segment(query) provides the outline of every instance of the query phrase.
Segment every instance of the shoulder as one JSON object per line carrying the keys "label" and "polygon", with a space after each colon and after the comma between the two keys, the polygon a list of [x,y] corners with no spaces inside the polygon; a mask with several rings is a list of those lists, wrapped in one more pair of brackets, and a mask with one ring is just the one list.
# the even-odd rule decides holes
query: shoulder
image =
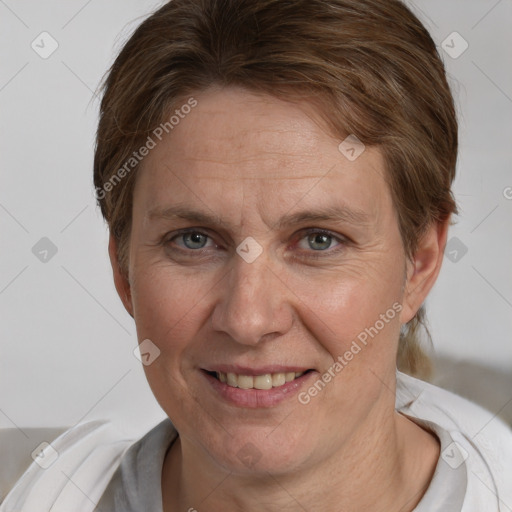
{"label": "shoulder", "polygon": [[51,441],[67,430],[70,427],[36,428],[18,428],[0,428],[0,503],[17,481],[27,469],[33,460],[31,455],[41,443]]}
{"label": "shoulder", "polygon": [[79,510],[85,512],[91,509],[98,500],[125,452],[134,441],[124,439],[109,421],[91,421],[79,424],[67,430],[52,441],[39,443],[31,454],[32,462],[7,495],[0,506],[0,512],[21,512],[37,510],[41,512],[52,510]]}
{"label": "shoulder", "polygon": [[[462,510],[478,510],[479,504],[487,506],[492,502],[497,506],[500,501],[510,506],[512,502],[512,429],[497,417],[497,412],[492,412],[454,393],[397,371],[396,409],[404,414],[433,424],[447,432],[454,443],[441,452],[441,457],[449,466],[454,446],[461,457],[460,463],[465,465],[468,479],[465,505],[468,507]],[[500,510],[490,507],[485,510]]]}
{"label": "shoulder", "polygon": [[412,410],[419,410],[433,420],[438,422],[447,428],[463,431],[474,437],[478,434],[497,434],[503,436],[504,440],[512,442],[512,430],[505,422],[498,417],[496,412],[492,412],[452,392],[397,371],[397,380],[396,403],[397,409],[406,407]]}

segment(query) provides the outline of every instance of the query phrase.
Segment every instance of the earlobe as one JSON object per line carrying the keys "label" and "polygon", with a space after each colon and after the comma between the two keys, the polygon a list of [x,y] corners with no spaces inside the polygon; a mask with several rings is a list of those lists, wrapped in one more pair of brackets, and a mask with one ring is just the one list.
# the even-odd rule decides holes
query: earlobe
{"label": "earlobe", "polygon": [[110,234],[108,248],[109,256],[113,271],[114,283],[118,294],[125,308],[133,319],[133,309],[131,293],[131,289],[129,281],[122,271],[119,262],[117,254],[117,244],[115,239],[112,234]]}
{"label": "earlobe", "polygon": [[417,249],[413,260],[408,262],[407,267],[407,277],[403,301],[404,308],[401,313],[401,323],[407,323],[412,319],[425,300],[436,281],[442,265],[448,230],[450,217],[445,220],[446,221],[433,223],[419,241]]}

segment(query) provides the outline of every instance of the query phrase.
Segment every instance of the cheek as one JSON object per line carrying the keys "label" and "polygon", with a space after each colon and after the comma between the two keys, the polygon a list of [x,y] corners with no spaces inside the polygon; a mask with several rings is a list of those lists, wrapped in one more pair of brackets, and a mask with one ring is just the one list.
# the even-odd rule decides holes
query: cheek
{"label": "cheek", "polygon": [[204,322],[205,289],[204,283],[199,283],[197,279],[186,278],[156,265],[134,273],[135,278],[132,285],[132,296],[138,341],[149,339],[159,348],[159,355],[151,364],[143,366],[147,381],[158,403],[168,414],[176,426],[181,425],[181,417],[193,418],[195,401],[186,399],[191,393],[185,376],[193,364],[193,358],[188,356],[194,349],[194,340],[198,339],[197,331]]}
{"label": "cheek", "polygon": [[[302,314],[308,323],[307,328],[330,356],[320,370],[319,378],[323,383],[314,383],[301,397],[302,401],[317,400],[317,410],[321,410],[320,414],[333,415],[343,420],[348,410],[355,419],[363,416],[373,404],[378,402],[380,395],[389,393],[396,370],[396,355],[400,326],[400,313],[402,306],[396,298],[396,293],[372,294],[373,288],[368,289],[360,283],[356,286],[345,284],[339,287],[340,294],[336,300],[324,301],[323,306],[307,312],[305,307]],[[321,403],[329,405],[321,408]]]}
{"label": "cheek", "polygon": [[155,268],[147,270],[136,271],[132,289],[132,297],[134,305],[134,314],[139,340],[150,338],[164,353],[172,348],[173,353],[179,352],[193,335],[195,331],[202,322],[200,318],[205,304],[205,297],[209,288],[203,280],[186,278],[166,269]]}
{"label": "cheek", "polygon": [[[401,281],[396,271],[386,274],[383,269],[379,274],[347,273],[340,272],[320,284],[313,281],[302,283],[301,288],[296,287],[301,297],[300,316],[303,323],[332,358],[326,370],[341,356],[345,378],[356,378],[372,369],[381,373],[394,368],[396,351],[400,327],[401,295]],[[340,374],[342,370],[338,367],[330,370]],[[391,273],[396,274],[392,279]]]}
{"label": "cheek", "polygon": [[306,278],[287,283],[300,299],[306,316],[313,321],[316,317],[318,326],[323,324],[325,331],[343,338],[354,337],[364,328],[374,324],[395,302],[400,302],[402,298],[400,277],[396,272],[386,272],[384,268],[380,268],[378,272],[369,272],[362,269],[357,272],[349,272],[344,269],[334,272],[322,279]]}

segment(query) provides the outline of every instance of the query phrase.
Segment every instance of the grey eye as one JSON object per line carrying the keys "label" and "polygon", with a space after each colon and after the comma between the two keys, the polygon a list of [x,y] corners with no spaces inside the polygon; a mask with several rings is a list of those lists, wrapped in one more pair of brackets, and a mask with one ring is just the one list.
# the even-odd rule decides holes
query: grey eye
{"label": "grey eye", "polygon": [[324,250],[330,248],[332,241],[333,237],[327,234],[321,233],[312,233],[307,236],[308,244],[311,249],[319,251]]}
{"label": "grey eye", "polygon": [[182,239],[185,246],[190,249],[200,249],[205,246],[208,239],[208,236],[198,232],[192,232],[190,233],[186,233],[182,235]]}

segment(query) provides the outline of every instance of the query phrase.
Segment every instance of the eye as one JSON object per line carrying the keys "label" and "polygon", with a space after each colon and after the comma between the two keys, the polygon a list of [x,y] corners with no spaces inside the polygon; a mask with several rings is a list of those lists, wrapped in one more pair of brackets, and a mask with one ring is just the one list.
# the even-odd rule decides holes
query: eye
{"label": "eye", "polygon": [[180,236],[185,246],[190,249],[199,249],[205,246],[208,239],[207,235],[197,232],[193,232],[191,233],[187,233]]}
{"label": "eye", "polygon": [[313,229],[310,230],[302,237],[297,245],[300,249],[307,250],[312,250],[318,252],[324,252],[330,249],[338,247],[344,243],[343,239],[325,230]]}
{"label": "eye", "polygon": [[168,245],[172,243],[183,249],[197,250],[205,248],[207,244],[211,240],[209,236],[199,231],[185,231],[187,232],[182,232],[175,235],[167,241]]}

